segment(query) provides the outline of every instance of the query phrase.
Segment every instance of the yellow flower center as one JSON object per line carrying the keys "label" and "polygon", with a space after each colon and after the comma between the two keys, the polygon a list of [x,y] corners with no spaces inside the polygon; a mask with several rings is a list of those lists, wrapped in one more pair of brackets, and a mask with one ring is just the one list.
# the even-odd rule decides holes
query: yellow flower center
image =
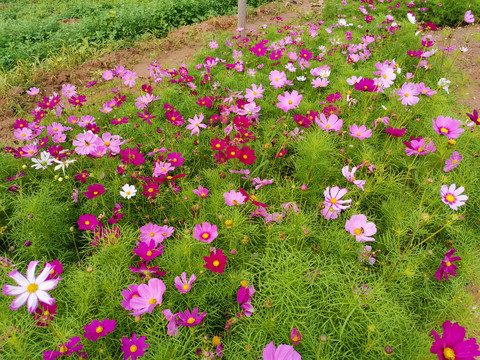
{"label": "yellow flower center", "polygon": [[96,191],[92,194],[97,195],[99,193]]}
{"label": "yellow flower center", "polygon": [[337,203],[337,199],[333,198],[329,201],[333,204],[336,204]]}
{"label": "yellow flower center", "polygon": [[149,305],[156,304],[157,302],[155,298],[151,298],[149,301]]}
{"label": "yellow flower center", "polygon": [[386,79],[387,77],[386,73],[385,75],[384,73],[383,78]]}
{"label": "yellow flower center", "polygon": [[190,317],[187,321],[188,324],[193,324],[195,321],[196,320],[192,317]]}
{"label": "yellow flower center", "polygon": [[233,152],[232,150],[231,155],[234,156],[235,154],[234,150]]}
{"label": "yellow flower center", "polygon": [[405,97],[408,97],[410,95],[407,93],[406,92]]}
{"label": "yellow flower center", "polygon": [[359,132],[358,131],[357,136],[361,136],[361,133]]}
{"label": "yellow flower center", "polygon": [[185,284],[182,286],[183,290],[188,290],[190,287],[190,285],[186,284]]}
{"label": "yellow flower center", "polygon": [[419,147],[421,148],[418,148],[418,152],[423,152],[424,151],[423,147]]}
{"label": "yellow flower center", "polygon": [[448,348],[448,347],[444,349],[443,353],[445,360],[455,360],[455,355],[454,351],[450,348]]}
{"label": "yellow flower center", "polygon": [[30,283],[27,287],[27,292],[30,293],[35,293],[37,291],[38,287],[38,285],[34,283]]}
{"label": "yellow flower center", "polygon": [[248,285],[248,281],[244,280],[241,281],[241,286],[246,288]]}
{"label": "yellow flower center", "polygon": [[452,202],[456,201],[455,200],[455,197],[453,195],[449,194],[446,196],[446,200],[451,203]]}
{"label": "yellow flower center", "polygon": [[153,188],[150,188],[149,187],[148,192],[152,193],[154,190]]}
{"label": "yellow flower center", "polygon": [[288,103],[290,105],[294,102],[291,100],[289,100]]}
{"label": "yellow flower center", "polygon": [[440,127],[440,132],[448,134],[449,132],[447,128],[442,127],[441,129]]}
{"label": "yellow flower center", "polygon": [[450,267],[452,265],[450,261],[447,261],[446,264],[447,267]]}
{"label": "yellow flower center", "polygon": [[211,236],[207,233],[203,233],[201,237],[204,239],[207,239]]}
{"label": "yellow flower center", "polygon": [[220,263],[218,260],[214,260],[216,261],[213,261],[213,266],[218,267]]}
{"label": "yellow flower center", "polygon": [[60,348],[59,352],[63,354],[66,353],[68,351],[67,347],[64,345],[63,344]]}
{"label": "yellow flower center", "polygon": [[452,164],[456,164],[458,161],[457,160],[453,160],[452,163]]}
{"label": "yellow flower center", "polygon": [[99,334],[103,332],[103,327],[102,326],[98,326],[96,329],[96,333]]}
{"label": "yellow flower center", "polygon": [[105,146],[109,146],[110,144],[111,143],[107,141],[105,142],[104,143]]}
{"label": "yellow flower center", "polygon": [[135,353],[138,349],[136,345],[134,345],[130,346],[130,349],[129,349],[131,353]]}
{"label": "yellow flower center", "polygon": [[358,228],[356,228],[355,230],[354,228],[354,233],[357,235],[361,235],[362,234],[362,230]]}
{"label": "yellow flower center", "polygon": [[85,225],[90,225],[90,223],[87,219],[87,221],[85,221]]}
{"label": "yellow flower center", "polygon": [[201,193],[201,196],[204,197],[207,195],[205,193]]}
{"label": "yellow flower center", "polygon": [[153,231],[152,233],[151,231],[149,234],[150,237],[153,237],[154,235]]}
{"label": "yellow flower center", "polygon": [[147,251],[146,255],[150,257],[152,255],[152,251],[148,250],[150,251]]}
{"label": "yellow flower center", "polygon": [[214,347],[215,345],[215,347],[219,345],[221,341],[220,337],[216,336],[215,335],[212,339],[212,343]]}
{"label": "yellow flower center", "polygon": [[326,128],[330,128],[331,127],[328,123],[326,126]]}
{"label": "yellow flower center", "polygon": [[279,78],[275,78],[275,81],[279,81]]}
{"label": "yellow flower center", "polygon": [[232,203],[235,204],[238,202],[236,200],[232,200]]}
{"label": "yellow flower center", "polygon": [[292,339],[293,342],[297,342],[298,340],[298,335],[295,335]]}
{"label": "yellow flower center", "polygon": [[247,155],[243,155],[244,160],[245,159],[248,159],[248,156]]}

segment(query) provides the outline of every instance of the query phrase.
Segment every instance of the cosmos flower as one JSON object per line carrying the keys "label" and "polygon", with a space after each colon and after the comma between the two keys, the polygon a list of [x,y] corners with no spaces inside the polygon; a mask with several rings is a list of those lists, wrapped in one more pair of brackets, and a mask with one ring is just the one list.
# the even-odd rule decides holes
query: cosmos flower
{"label": "cosmos flower", "polygon": [[445,164],[445,166],[443,170],[446,172],[448,172],[452,170],[457,167],[462,159],[462,156],[456,151],[454,151],[450,157],[449,159],[446,159]]}
{"label": "cosmos flower", "polygon": [[290,93],[286,91],[285,91],[284,95],[278,95],[277,99],[280,101],[275,105],[286,113],[290,110],[295,109],[299,104],[303,97],[303,95],[298,95],[298,91],[294,90]]}
{"label": "cosmos flower", "polygon": [[358,168],[355,165],[350,172],[349,167],[348,165],[347,165],[342,168],[342,173],[345,178],[363,191],[364,191],[364,186],[366,182],[366,180],[359,180],[355,179],[355,173]]}
{"label": "cosmos flower", "polygon": [[476,342],[476,338],[469,338],[468,340],[464,340],[466,330],[457,323],[453,324],[447,320],[442,324],[443,332],[442,338],[438,333],[433,330],[431,332],[435,339],[430,350],[431,353],[437,355],[439,360],[473,360],[480,355],[479,347]]}
{"label": "cosmos flower", "polygon": [[133,333],[131,339],[127,337],[122,337],[122,344],[121,348],[123,352],[123,360],[127,360],[127,359],[131,358],[131,360],[135,360],[139,357],[144,355],[146,353],[145,349],[149,347],[150,343],[145,343],[146,336],[142,336],[138,338],[137,337],[136,333]]}
{"label": "cosmos flower", "polygon": [[471,10],[469,10],[465,13],[464,20],[465,22],[471,24],[475,22],[475,20],[474,15],[473,15]]}
{"label": "cosmos flower", "polygon": [[59,351],[43,351],[43,360],[52,360],[56,359],[60,356],[68,356],[75,352],[78,355],[78,352],[83,348],[83,344],[79,344],[80,337],[76,336],[68,339],[68,341],[63,344],[59,344]]}
{"label": "cosmos flower", "polygon": [[459,268],[457,266],[453,264],[453,262],[461,260],[461,258],[457,256],[456,257],[452,257],[453,254],[456,250],[452,248],[445,255],[440,265],[435,274],[435,278],[438,280],[442,280],[443,276],[444,276],[447,281],[449,280],[448,275],[453,275],[455,278],[456,276],[455,270]]}
{"label": "cosmos flower", "polygon": [[328,133],[329,131],[333,131],[338,132],[336,131],[342,130],[341,129],[343,125],[343,120],[337,118],[339,117],[335,114],[331,114],[327,119],[325,115],[321,112],[320,117],[321,118],[315,117],[315,122],[321,129],[326,131]]}
{"label": "cosmos flower", "polygon": [[19,271],[15,270],[7,274],[11,278],[18,284],[18,286],[10,285],[4,285],[2,294],[12,296],[17,296],[10,305],[10,310],[16,310],[26,303],[29,312],[32,313],[37,309],[39,302],[45,303],[51,305],[56,301],[46,292],[55,288],[61,278],[46,280],[52,269],[52,265],[46,264],[38,277],[35,276],[35,269],[39,262],[37,261],[31,261],[28,266],[26,276],[25,278]]}
{"label": "cosmos flower", "polygon": [[221,274],[223,273],[227,262],[227,256],[223,255],[223,251],[222,249],[218,249],[215,251],[211,251],[209,256],[208,257],[204,256],[203,258],[206,264],[202,266],[214,272]]}
{"label": "cosmos flower", "polygon": [[209,190],[208,189],[203,187],[201,185],[196,189],[192,190],[195,194],[202,198],[206,198],[208,196],[209,192]]}
{"label": "cosmos flower", "polygon": [[181,277],[175,277],[175,287],[179,290],[181,294],[184,294],[190,291],[192,283],[196,280],[196,275],[192,274],[188,280],[187,279],[186,272],[182,272]]}
{"label": "cosmos flower", "polygon": [[302,359],[299,353],[294,350],[293,346],[289,345],[281,344],[276,349],[272,340],[263,350],[262,353],[263,360],[300,360]]}
{"label": "cosmos flower", "polygon": [[435,121],[432,117],[433,129],[440,135],[445,135],[449,140],[458,138],[465,130],[460,128],[461,122],[450,117],[445,117],[440,114]]}
{"label": "cosmos flower", "polygon": [[301,334],[298,330],[297,328],[293,328],[291,333],[290,335],[290,339],[293,344],[298,345],[300,342],[301,338]]}
{"label": "cosmos flower", "polygon": [[116,320],[110,320],[106,318],[100,322],[100,321],[95,319],[91,323],[84,326],[84,331],[86,332],[82,335],[89,340],[93,341],[97,341],[99,337],[105,336],[114,330],[116,326]]}
{"label": "cosmos flower", "polygon": [[465,201],[469,199],[467,195],[461,195],[465,190],[463,186],[456,188],[456,184],[453,183],[449,186],[443,184],[440,191],[441,197],[442,195],[442,200],[445,204],[449,205],[452,210],[458,210],[458,207],[465,205]]}
{"label": "cosmos flower", "polygon": [[189,309],[185,309],[184,313],[178,313],[178,324],[183,326],[192,327],[200,323],[206,315],[206,311],[199,315],[198,312],[199,311],[197,307],[195,307],[191,313]]}
{"label": "cosmos flower", "polygon": [[375,239],[371,236],[377,233],[376,225],[372,222],[367,222],[367,217],[363,214],[356,214],[358,215],[353,215],[350,219],[346,221],[345,228],[349,233],[355,237],[357,242],[375,241]]}
{"label": "cosmos flower", "polygon": [[228,206],[242,205],[244,204],[246,199],[245,198],[241,193],[234,190],[229,191],[231,192],[226,192],[222,195],[224,196],[225,202]]}
{"label": "cosmos flower", "polygon": [[137,190],[134,185],[125,184],[122,188],[122,191],[120,191],[120,194],[123,198],[130,199],[137,194]]}
{"label": "cosmos flower", "polygon": [[153,309],[157,306],[162,304],[163,299],[163,295],[166,289],[164,282],[161,279],[153,278],[148,281],[148,285],[146,284],[140,284],[137,289],[139,296],[135,297],[132,297],[129,303],[133,310],[132,315],[139,315],[143,314],[147,312],[152,313]]}
{"label": "cosmos flower", "polygon": [[197,224],[194,229],[193,236],[196,240],[208,243],[210,243],[217,238],[218,234],[217,226],[213,225],[208,222],[205,222],[200,225],[201,224]]}

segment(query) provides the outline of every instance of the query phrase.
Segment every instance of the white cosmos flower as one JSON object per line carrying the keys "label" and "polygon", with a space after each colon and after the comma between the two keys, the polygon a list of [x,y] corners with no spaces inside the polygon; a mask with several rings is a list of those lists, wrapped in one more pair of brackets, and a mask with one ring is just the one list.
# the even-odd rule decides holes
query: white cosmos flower
{"label": "white cosmos flower", "polygon": [[304,76],[298,76],[297,79],[299,81],[305,81],[306,79],[306,77]]}
{"label": "white cosmos flower", "polygon": [[32,162],[35,163],[30,167],[32,167],[38,170],[40,169],[44,170],[50,165],[54,162],[55,159],[46,151],[42,151],[40,155],[40,159],[36,158],[32,158]]}
{"label": "white cosmos flower", "polygon": [[137,194],[137,190],[134,185],[125,184],[122,188],[122,191],[120,191],[120,194],[123,198],[130,199]]}
{"label": "white cosmos flower", "polygon": [[62,169],[64,175],[65,177],[65,168],[68,168],[68,165],[76,161],[76,159],[66,159],[64,160],[54,159],[54,162],[58,164],[58,165],[55,166],[54,170],[56,171],[60,169]]}
{"label": "white cosmos flower", "polygon": [[452,82],[445,78],[441,78],[438,82],[438,86],[441,87],[449,94],[449,84]]}

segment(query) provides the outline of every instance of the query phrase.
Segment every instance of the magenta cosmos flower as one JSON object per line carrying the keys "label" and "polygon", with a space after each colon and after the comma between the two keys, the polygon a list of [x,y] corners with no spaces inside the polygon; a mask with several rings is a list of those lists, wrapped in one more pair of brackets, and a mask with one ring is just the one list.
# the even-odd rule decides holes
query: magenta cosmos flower
{"label": "magenta cosmos flower", "polygon": [[441,115],[437,117],[437,120],[432,119],[433,129],[440,135],[446,135],[449,140],[458,138],[465,130],[460,128],[461,122],[450,117],[444,117]]}
{"label": "magenta cosmos flower", "polygon": [[89,214],[84,214],[79,216],[79,220],[77,221],[79,228],[79,230],[88,230],[95,231],[96,227],[99,223],[95,215]]}
{"label": "magenta cosmos flower", "polygon": [[164,252],[163,249],[164,245],[162,243],[156,250],[156,244],[154,240],[150,240],[149,243],[145,242],[141,242],[137,245],[139,246],[132,251],[143,260],[148,265],[149,261],[155,258],[160,255]]}
{"label": "magenta cosmos flower", "polygon": [[194,229],[193,236],[196,240],[201,241],[208,243],[210,243],[217,238],[218,234],[217,227],[216,225],[213,225],[207,222],[202,223],[204,224],[197,224]]}
{"label": "magenta cosmos flower", "polygon": [[435,339],[430,350],[430,352],[437,355],[439,360],[475,360],[476,357],[480,355],[479,347],[476,342],[476,338],[471,338],[467,340],[464,340],[466,330],[457,323],[453,324],[448,320],[443,323],[443,334],[441,338],[438,333],[433,330],[431,332]]}
{"label": "magenta cosmos flower", "polygon": [[165,285],[161,279],[153,278],[149,280],[148,284],[140,284],[137,289],[139,296],[131,298],[129,304],[132,307],[133,311],[130,315],[139,315],[143,314],[147,312],[151,313],[156,306],[161,304],[163,300],[163,295],[166,289]]}
{"label": "magenta cosmos flower", "polygon": [[374,235],[377,231],[376,226],[373,222],[367,222],[367,217],[363,214],[356,214],[358,215],[353,215],[350,219],[346,221],[345,229],[352,235],[356,237],[356,241],[361,242],[372,241],[376,240],[370,235]]}
{"label": "magenta cosmos flower", "polygon": [[298,91],[294,90],[290,93],[286,91],[283,96],[279,94],[277,98],[280,102],[276,104],[278,108],[282,109],[284,112],[288,112],[288,111],[296,108],[299,104],[303,97],[303,96],[298,94]]}
{"label": "magenta cosmos flower", "polygon": [[104,186],[100,184],[92,184],[94,185],[89,185],[86,192],[83,192],[83,193],[88,199],[92,199],[97,197],[101,195],[105,192]]}
{"label": "magenta cosmos flower", "polygon": [[262,355],[264,360],[301,360],[300,354],[294,350],[293,346],[283,344],[278,346],[276,349],[272,340],[263,350]]}
{"label": "magenta cosmos flower", "polygon": [[426,145],[426,140],[424,139],[420,136],[414,139],[411,135],[410,140],[410,142],[406,141],[403,141],[403,143],[406,147],[405,150],[407,154],[407,156],[416,155],[424,155],[429,153],[430,152],[434,152],[436,151],[436,147],[435,147],[433,142],[431,141],[427,144]]}
{"label": "magenta cosmos flower", "polygon": [[358,138],[360,140],[362,140],[366,138],[370,138],[372,134],[372,130],[371,129],[367,129],[365,125],[361,125],[359,128],[356,124],[353,124],[353,125],[349,127],[350,132],[349,134],[350,136]]}
{"label": "magenta cosmos flower", "polygon": [[465,190],[463,186],[460,186],[457,190],[456,184],[452,184],[448,187],[447,185],[442,185],[440,192],[442,197],[442,200],[445,204],[449,205],[452,210],[458,210],[458,207],[464,205],[466,200],[468,200],[468,195],[461,195]]}
{"label": "magenta cosmos flower", "polygon": [[195,194],[202,198],[206,198],[208,195],[209,194],[209,190],[208,189],[201,186],[200,186],[196,189],[192,190]]}
{"label": "magenta cosmos flower", "polygon": [[458,166],[460,162],[463,158],[457,151],[454,151],[449,159],[446,159],[445,164],[445,166],[443,170],[446,172],[448,172],[452,170]]}
{"label": "magenta cosmos flower", "polygon": [[192,314],[189,309],[186,309],[184,313],[178,313],[178,319],[177,321],[179,325],[185,326],[192,327],[200,323],[206,315],[206,311],[199,315],[198,312],[198,307],[194,307]]}
{"label": "magenta cosmos flower", "polygon": [[37,309],[39,301],[51,305],[56,301],[46,292],[55,288],[61,278],[59,277],[50,280],[46,280],[53,268],[51,264],[46,264],[38,277],[35,277],[35,269],[39,262],[37,261],[31,261],[29,264],[27,269],[26,278],[18,271],[14,270],[7,275],[15,281],[19,286],[9,285],[4,285],[2,293],[5,295],[17,296],[10,305],[10,310],[18,310],[23,304],[27,303],[28,312],[33,313]]}
{"label": "magenta cosmos flower", "polygon": [[127,360],[127,359],[131,358],[131,360],[135,360],[139,357],[145,355],[145,349],[149,347],[150,343],[145,343],[146,336],[142,336],[138,338],[135,332],[130,340],[127,336],[122,338],[122,344],[121,348],[123,352],[123,360]]}
{"label": "magenta cosmos flower", "polygon": [[297,328],[293,328],[291,333],[290,336],[291,342],[296,345],[298,345],[300,342],[301,338],[301,334],[298,330]]}
{"label": "magenta cosmos flower", "polygon": [[174,281],[175,281],[175,287],[183,294],[184,294],[190,291],[192,283],[196,280],[196,275],[194,274],[191,275],[188,281],[187,282],[186,272],[182,272],[181,277],[181,278],[177,276]]}
{"label": "magenta cosmos flower", "polygon": [[76,336],[68,339],[65,344],[59,344],[59,351],[44,351],[43,356],[43,360],[52,360],[56,359],[60,356],[68,356],[74,353],[78,355],[78,352],[82,350],[84,344],[78,344],[80,340],[80,337]]}
{"label": "magenta cosmos flower", "polygon": [[84,331],[86,332],[82,335],[89,340],[93,341],[97,341],[99,337],[105,336],[114,330],[116,326],[116,320],[110,320],[106,318],[100,322],[100,321],[95,319],[91,323],[84,326]]}
{"label": "magenta cosmos flower", "polygon": [[435,274],[435,278],[438,280],[442,280],[443,276],[445,276],[446,281],[449,281],[448,274],[453,275],[455,278],[456,276],[455,270],[459,268],[453,264],[454,261],[458,261],[462,259],[461,258],[457,256],[456,257],[452,257],[453,253],[457,250],[453,249],[450,249],[445,255],[438,269]]}
{"label": "magenta cosmos flower", "polygon": [[158,225],[152,223],[148,223],[139,229],[140,231],[140,240],[148,244],[152,240],[154,240],[156,245],[157,244],[163,242],[162,229],[163,228]]}
{"label": "magenta cosmos flower", "polygon": [[335,114],[331,114],[327,119],[325,115],[321,112],[320,117],[321,118],[315,117],[315,121],[318,126],[323,130],[324,130],[328,133],[329,131],[333,131],[338,132],[336,131],[342,130],[341,129],[343,125],[343,120],[337,118],[339,117]]}

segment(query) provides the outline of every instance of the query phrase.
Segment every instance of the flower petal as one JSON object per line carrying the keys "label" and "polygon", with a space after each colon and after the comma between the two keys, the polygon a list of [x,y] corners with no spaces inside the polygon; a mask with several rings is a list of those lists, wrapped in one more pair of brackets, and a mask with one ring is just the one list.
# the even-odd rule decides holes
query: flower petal
{"label": "flower petal", "polygon": [[35,281],[35,271],[37,264],[38,266],[39,261],[31,261],[28,266],[26,276],[28,282],[30,283],[34,283]]}
{"label": "flower petal", "polygon": [[15,299],[13,301],[10,305],[10,309],[12,310],[16,310],[18,309],[27,301],[29,294],[30,293],[26,292],[20,295]]}

